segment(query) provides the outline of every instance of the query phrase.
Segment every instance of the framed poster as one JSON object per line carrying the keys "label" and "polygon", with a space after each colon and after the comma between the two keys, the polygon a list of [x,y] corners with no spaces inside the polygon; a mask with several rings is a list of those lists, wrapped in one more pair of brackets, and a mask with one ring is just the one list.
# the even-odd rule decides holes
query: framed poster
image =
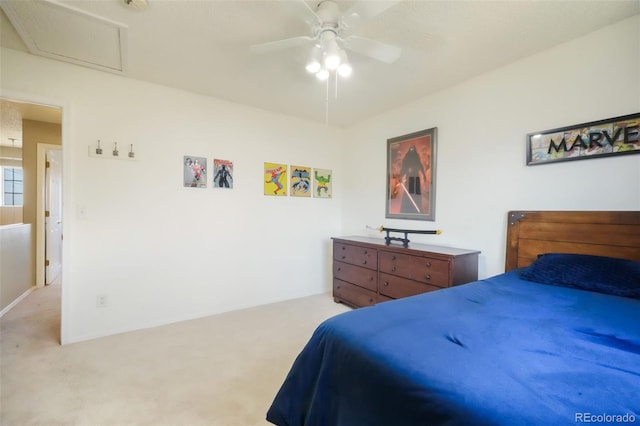
{"label": "framed poster", "polygon": [[183,187],[205,188],[207,187],[206,172],[206,157],[187,156],[183,156]]}
{"label": "framed poster", "polygon": [[527,134],[527,165],[533,165],[564,161],[604,157],[619,155],[636,154],[640,153],[640,113],[634,114],[538,132]]}
{"label": "framed poster", "polygon": [[393,138],[387,140],[387,169],[386,218],[390,218],[435,221],[435,187],[436,165],[436,148],[437,128],[429,129]]}
{"label": "framed poster", "polygon": [[332,171],[327,169],[314,169],[314,197],[321,198],[332,198]]}
{"label": "framed poster", "polygon": [[290,195],[300,197],[311,197],[311,168],[304,166],[298,166],[290,165],[291,173],[291,179]]}
{"label": "framed poster", "polygon": [[214,168],[213,171],[213,188],[226,188],[233,189],[233,162],[227,160],[215,159],[213,161]]}
{"label": "framed poster", "polygon": [[283,164],[264,162],[264,195],[285,196],[287,195],[287,165]]}

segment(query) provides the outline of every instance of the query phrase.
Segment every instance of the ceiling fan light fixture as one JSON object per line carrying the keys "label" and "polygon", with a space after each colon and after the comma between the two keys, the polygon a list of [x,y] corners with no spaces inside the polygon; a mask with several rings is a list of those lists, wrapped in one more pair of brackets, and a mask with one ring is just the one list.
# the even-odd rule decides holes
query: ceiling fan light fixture
{"label": "ceiling fan light fixture", "polygon": [[[348,77],[353,73],[353,69],[343,49],[347,49],[367,57],[389,64],[394,62],[401,56],[402,48],[353,34],[354,28],[386,11],[403,0],[387,0],[383,1],[365,0],[348,1],[344,0],[289,0],[280,2],[309,25],[310,34],[253,45],[249,48],[255,53],[268,53],[284,49],[306,45],[310,48],[309,58],[304,64],[305,69],[321,81],[335,80],[337,97],[338,79]],[[117,0],[127,4],[136,2],[145,3],[154,0]],[[341,12],[342,4],[351,4],[346,12]],[[315,3],[315,8],[310,4]]]}
{"label": "ceiling fan light fixture", "polygon": [[314,46],[311,52],[310,57],[305,67],[308,72],[314,74],[321,70],[322,65],[320,61],[322,57],[322,51],[320,46]]}
{"label": "ceiling fan light fixture", "polygon": [[347,62],[343,63],[338,67],[337,72],[341,77],[348,77],[352,74],[353,70],[351,65]]}
{"label": "ceiling fan light fixture", "polygon": [[308,72],[314,74],[320,71],[322,67],[321,63],[317,60],[313,59],[308,62],[305,68]]}
{"label": "ceiling fan light fixture", "polygon": [[340,60],[339,56],[335,54],[331,54],[327,53],[325,56],[324,60],[324,64],[326,68],[333,71],[337,69],[340,65]]}
{"label": "ceiling fan light fixture", "polygon": [[342,49],[339,51],[340,63],[336,71],[341,77],[349,77],[352,73],[353,69],[348,60],[346,52]]}
{"label": "ceiling fan light fixture", "polygon": [[328,69],[322,68],[315,74],[316,78],[321,81],[325,81],[330,77],[330,73]]}
{"label": "ceiling fan light fixture", "polygon": [[325,45],[324,59],[323,61],[326,68],[334,72],[339,66],[341,61],[340,54],[340,50],[335,40],[331,40]]}

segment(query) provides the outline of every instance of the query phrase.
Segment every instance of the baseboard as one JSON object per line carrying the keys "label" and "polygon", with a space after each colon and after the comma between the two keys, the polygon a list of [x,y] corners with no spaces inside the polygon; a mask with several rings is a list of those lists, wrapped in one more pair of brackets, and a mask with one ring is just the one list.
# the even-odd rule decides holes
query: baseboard
{"label": "baseboard", "polygon": [[37,288],[35,286],[30,288],[3,309],[0,312],[0,318],[1,318],[15,306]]}
{"label": "baseboard", "polygon": [[293,300],[322,294],[326,295],[328,300],[332,300],[332,296],[330,292],[324,291],[321,293],[316,293],[309,295],[298,295],[288,299],[280,300],[263,301],[262,303],[245,305],[241,304],[221,309],[196,313],[191,313],[190,315],[184,316],[165,318],[150,322],[136,324],[135,326],[103,330],[99,333],[83,335],[73,336],[63,339],[62,345],[82,342],[115,335],[175,324],[181,322],[195,320],[231,312],[236,312],[248,309],[252,309],[276,303],[281,303]]}

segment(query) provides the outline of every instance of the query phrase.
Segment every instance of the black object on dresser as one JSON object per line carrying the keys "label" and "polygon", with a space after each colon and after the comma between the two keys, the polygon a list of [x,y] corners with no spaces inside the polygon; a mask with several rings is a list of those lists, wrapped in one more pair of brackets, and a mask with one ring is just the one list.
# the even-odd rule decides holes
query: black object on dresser
{"label": "black object on dresser", "polygon": [[478,259],[479,251],[433,245],[417,244],[413,243],[408,248],[385,244],[385,240],[365,237],[333,237],[333,293],[334,301],[344,303],[354,307],[370,306],[379,302],[415,295],[478,280]]}

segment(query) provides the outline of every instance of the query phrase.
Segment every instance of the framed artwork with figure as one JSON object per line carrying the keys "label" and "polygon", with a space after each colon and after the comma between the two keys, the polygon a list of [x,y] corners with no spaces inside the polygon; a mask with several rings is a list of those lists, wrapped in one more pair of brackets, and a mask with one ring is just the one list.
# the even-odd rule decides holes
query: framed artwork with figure
{"label": "framed artwork with figure", "polygon": [[387,167],[386,218],[435,221],[435,192],[437,127],[429,129],[393,138],[387,140]]}
{"label": "framed artwork with figure", "polygon": [[207,187],[206,171],[207,165],[207,161],[206,157],[198,157],[188,155],[190,156],[183,156],[183,187],[203,188]]}

